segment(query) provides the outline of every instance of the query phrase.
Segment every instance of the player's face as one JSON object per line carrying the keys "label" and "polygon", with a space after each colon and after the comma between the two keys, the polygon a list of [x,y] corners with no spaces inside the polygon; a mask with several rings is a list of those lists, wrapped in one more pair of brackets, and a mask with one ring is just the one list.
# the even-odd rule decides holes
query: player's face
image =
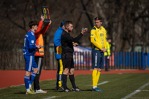
{"label": "player's face", "polygon": [[34,31],[36,31],[38,28],[38,26],[36,25],[33,26]]}
{"label": "player's face", "polygon": [[103,23],[99,20],[95,20],[95,26],[99,28],[102,24]]}
{"label": "player's face", "polygon": [[73,24],[69,24],[67,27],[68,32],[72,32],[73,28]]}

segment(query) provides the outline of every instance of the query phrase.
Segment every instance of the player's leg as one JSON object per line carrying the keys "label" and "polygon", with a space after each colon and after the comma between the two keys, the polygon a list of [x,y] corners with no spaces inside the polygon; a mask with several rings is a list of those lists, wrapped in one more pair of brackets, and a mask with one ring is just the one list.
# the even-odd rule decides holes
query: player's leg
{"label": "player's leg", "polygon": [[39,83],[39,79],[41,70],[41,63],[42,59],[40,57],[36,56],[35,55],[35,60],[38,67],[38,71],[34,80],[34,89],[35,91],[40,89]]}
{"label": "player's leg", "polygon": [[38,73],[38,68],[36,63],[35,60],[34,56],[30,56],[30,61],[31,59],[30,63],[31,67],[31,74],[30,78],[29,87],[33,94],[34,93],[35,93],[32,89],[32,84],[36,76],[37,71]]}
{"label": "player's leg", "polygon": [[72,85],[73,89],[76,89],[77,88],[75,83],[74,72],[74,66],[73,57],[73,53],[67,53],[67,57],[68,61],[67,63],[69,68],[69,78]]}
{"label": "player's leg", "polygon": [[31,79],[29,78],[31,78],[32,64],[32,56],[25,56],[27,55],[24,56],[25,60],[25,64],[26,64],[25,68],[26,72],[25,71],[24,81],[26,89],[26,94],[36,94],[30,90],[31,84],[30,86]]}
{"label": "player's leg", "polygon": [[76,88],[75,80],[74,75],[74,68],[71,68],[70,71],[69,78],[73,88]]}
{"label": "player's leg", "polygon": [[97,80],[96,78],[97,82],[97,86],[100,78],[101,71],[100,67],[97,71]]}
{"label": "player's leg", "polygon": [[72,68],[70,70],[69,78],[73,88],[72,87],[72,91],[79,92],[80,90],[76,85],[75,81],[74,72],[74,65],[72,65]]}
{"label": "player's leg", "polygon": [[58,64],[57,68],[56,79],[56,90],[60,89],[59,88],[59,83],[58,85],[59,80],[59,76],[60,66],[59,67],[60,63],[59,65],[59,59],[57,59],[57,66]]}
{"label": "player's leg", "polygon": [[109,71],[110,60],[108,55],[107,60],[107,71]]}
{"label": "player's leg", "polygon": [[93,67],[92,76],[92,84],[94,90],[97,86],[97,61],[98,63],[97,56],[97,51],[93,50],[92,51],[92,69]]}
{"label": "player's leg", "polygon": [[97,75],[98,71],[97,68],[94,68],[92,72],[92,83],[93,89],[97,87]]}
{"label": "player's leg", "polygon": [[[104,63],[104,53],[102,52],[98,52],[98,57],[99,55],[98,60],[99,60],[98,65],[97,74],[96,77],[97,75],[96,82],[97,86],[100,79],[101,69],[102,67],[103,69]],[[98,92],[99,91],[103,91],[99,88],[96,88]]]}
{"label": "player's leg", "polygon": [[105,61],[105,71],[108,71],[108,60],[106,55],[104,59]]}
{"label": "player's leg", "polygon": [[38,73],[38,68],[33,68],[33,72],[31,73],[30,80],[30,86],[29,86],[32,90],[32,85],[36,76],[37,71]]}
{"label": "player's leg", "polygon": [[35,94],[35,92],[31,90],[30,85],[30,75],[31,73],[27,71],[26,71],[24,79],[26,90],[26,94]]}
{"label": "player's leg", "polygon": [[93,87],[92,91],[98,91],[96,92],[103,91],[101,89],[97,87],[99,80],[101,72],[101,69],[97,69],[96,78],[95,85]]}
{"label": "player's leg", "polygon": [[63,91],[68,92],[69,90],[67,86],[67,76],[69,72],[69,68],[64,68],[64,69],[62,77],[62,83],[63,81],[62,85],[64,89],[63,90]]}
{"label": "player's leg", "polygon": [[69,70],[71,62],[71,59],[70,59],[68,54],[66,54],[68,53],[64,54],[63,53],[62,58],[64,69],[62,77],[62,84],[65,92],[68,92],[69,90],[67,86],[67,75],[69,74]]}
{"label": "player's leg", "polygon": [[57,83],[59,88],[63,87],[62,86],[62,79],[63,67],[62,59],[59,59],[58,62],[58,74]]}
{"label": "player's leg", "polygon": [[73,88],[75,89],[76,87],[74,75],[74,68],[73,55],[74,54],[70,53],[68,54],[69,62],[69,78]]}
{"label": "player's leg", "polygon": [[31,73],[27,71],[25,73],[24,80],[26,91],[27,91],[31,90],[29,88],[30,76]]}
{"label": "player's leg", "polygon": [[34,80],[34,89],[36,93],[47,93],[47,91],[42,90],[40,87],[39,81],[42,69],[42,67],[43,57],[35,56],[35,60],[38,67],[38,73],[37,71],[36,76]]}
{"label": "player's leg", "polygon": [[57,60],[58,65],[56,77],[57,78],[56,81],[56,88],[57,90],[62,89],[62,78],[63,68],[62,57],[61,59],[62,51],[61,46],[56,46],[58,47],[54,46],[55,54],[55,56]]}
{"label": "player's leg", "polygon": [[97,84],[98,84],[100,77],[101,70],[104,66],[104,53],[100,51],[98,53],[98,64],[97,62],[98,65],[97,70],[98,68],[97,75]]}
{"label": "player's leg", "polygon": [[30,81],[31,86],[35,78],[38,71],[38,67],[35,61],[35,57],[33,55],[32,58],[32,70],[33,68]]}
{"label": "player's leg", "polygon": [[[99,91],[101,90],[97,87],[100,76],[100,74],[101,68],[100,70],[101,66],[101,62],[104,62],[102,61],[101,60],[101,54],[102,52],[98,50],[94,50],[96,51],[93,51],[93,70],[92,75],[93,85],[93,89],[91,90],[95,91]],[[102,57],[102,59],[103,59],[103,58]]]}

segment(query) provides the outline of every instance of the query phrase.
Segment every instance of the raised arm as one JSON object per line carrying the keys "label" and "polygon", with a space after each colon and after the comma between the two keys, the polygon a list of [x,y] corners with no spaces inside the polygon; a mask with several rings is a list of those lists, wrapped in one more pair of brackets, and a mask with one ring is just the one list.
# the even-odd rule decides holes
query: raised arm
{"label": "raised arm", "polygon": [[88,30],[87,28],[83,28],[81,31],[81,32],[77,37],[73,38],[73,42],[77,42],[77,44],[85,32],[89,31]]}
{"label": "raised arm", "polygon": [[44,26],[44,27],[41,31],[42,34],[45,34],[47,31],[52,22],[50,19],[50,22]]}
{"label": "raised arm", "polygon": [[41,20],[39,21],[37,31],[36,29],[35,35],[37,35],[41,32],[43,24],[44,18],[45,17],[41,16]]}

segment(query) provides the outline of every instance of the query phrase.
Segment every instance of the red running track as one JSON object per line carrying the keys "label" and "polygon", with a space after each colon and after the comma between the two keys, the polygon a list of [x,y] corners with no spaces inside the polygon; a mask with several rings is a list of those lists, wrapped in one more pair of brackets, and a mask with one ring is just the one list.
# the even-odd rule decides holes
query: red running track
{"label": "red running track", "polygon": [[[15,86],[19,85],[24,84],[24,77],[25,71],[23,70],[0,70],[0,88],[4,88],[12,86]],[[103,71],[102,70],[102,74],[115,74],[130,73],[148,73],[149,75],[149,70],[112,70],[107,72]],[[41,75],[41,79],[39,80],[55,80],[56,78],[56,70],[43,70]],[[83,75],[90,74],[93,72],[90,70],[76,70],[75,72],[75,76],[79,75]]]}

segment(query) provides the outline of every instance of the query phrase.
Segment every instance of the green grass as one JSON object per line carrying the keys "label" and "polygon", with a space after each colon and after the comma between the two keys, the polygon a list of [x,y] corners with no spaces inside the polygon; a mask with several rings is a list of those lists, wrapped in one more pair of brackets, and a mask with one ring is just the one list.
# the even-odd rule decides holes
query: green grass
{"label": "green grass", "polygon": [[[48,92],[49,93],[45,94],[25,95],[25,88],[24,86],[12,87],[4,89],[0,89],[0,99],[40,99],[80,99],[120,99],[133,92],[143,85],[147,83],[149,83],[149,75],[147,74],[105,74],[101,76],[99,84],[100,83],[104,81],[109,81],[108,83],[98,86],[99,87],[105,91],[101,92],[92,92],[91,89],[92,88],[91,85],[92,81],[91,80],[91,75],[81,75],[76,77],[76,82],[80,89],[84,90],[80,92],[67,92],[69,93],[63,92],[58,92],[54,90],[55,85],[55,81],[54,80],[50,80],[41,82],[41,88],[48,91]],[[140,92],[132,96],[130,99],[149,99],[149,86],[147,86]],[[71,88],[70,82],[68,82],[68,87]]]}

